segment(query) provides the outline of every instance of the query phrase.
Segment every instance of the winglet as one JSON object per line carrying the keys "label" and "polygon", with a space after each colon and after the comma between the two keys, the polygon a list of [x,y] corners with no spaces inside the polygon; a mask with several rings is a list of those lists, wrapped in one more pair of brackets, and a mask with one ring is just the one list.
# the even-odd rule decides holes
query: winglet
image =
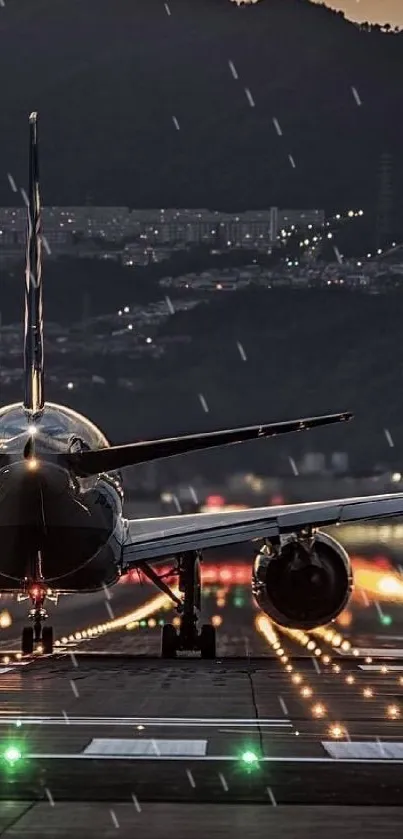
{"label": "winglet", "polygon": [[24,345],[24,408],[33,417],[44,409],[44,369],[43,324],[42,278],[41,251],[41,211],[39,187],[38,130],[38,114],[34,111],[29,118],[29,180],[26,267]]}

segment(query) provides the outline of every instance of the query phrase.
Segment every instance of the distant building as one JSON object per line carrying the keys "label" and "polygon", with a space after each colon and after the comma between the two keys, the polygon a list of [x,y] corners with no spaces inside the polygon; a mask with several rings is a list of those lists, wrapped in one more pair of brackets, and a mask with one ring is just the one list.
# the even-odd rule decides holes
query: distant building
{"label": "distant building", "polygon": [[[108,242],[125,240],[141,244],[145,251],[150,248],[207,244],[221,249],[245,247],[270,251],[277,239],[278,231],[284,227],[324,226],[324,214],[323,210],[280,210],[274,206],[266,210],[251,210],[241,213],[225,213],[203,209],[169,209],[131,210],[126,207],[95,207],[87,205],[80,207],[44,207],[42,215],[43,232],[49,246],[48,250],[57,254],[71,252],[79,241],[98,238]],[[22,206],[18,208],[0,208],[0,260],[13,255],[18,257],[25,246],[26,228],[26,207]]]}
{"label": "distant building", "polygon": [[287,209],[283,210],[278,210],[278,230],[284,227],[289,228],[293,226],[296,228],[306,228],[310,225],[315,228],[322,228],[325,224],[325,214],[324,210],[318,209],[303,209],[299,210],[293,209]]}

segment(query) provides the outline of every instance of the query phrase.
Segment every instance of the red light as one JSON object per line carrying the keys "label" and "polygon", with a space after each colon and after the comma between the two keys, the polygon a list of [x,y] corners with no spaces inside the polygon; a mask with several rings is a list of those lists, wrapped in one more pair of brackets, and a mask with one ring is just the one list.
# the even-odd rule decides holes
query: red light
{"label": "red light", "polygon": [[[230,586],[236,583],[240,585],[249,585],[251,577],[251,568],[249,563],[243,562],[230,562],[223,564],[218,564],[207,562],[201,566],[201,576],[203,584],[208,585],[220,583]],[[146,576],[141,572],[138,574],[137,570],[133,569],[120,579],[120,583],[143,584],[149,586],[150,582]],[[162,576],[172,569],[168,566],[159,566],[158,573]],[[175,578],[172,574],[170,577],[164,577],[169,586]],[[33,589],[31,591],[32,596],[36,596]]]}
{"label": "red light", "polygon": [[211,495],[206,498],[206,506],[211,507],[220,507],[224,505],[225,504],[225,500],[223,496],[219,495]]}
{"label": "red light", "polygon": [[275,495],[271,497],[270,505],[275,506],[280,506],[284,504],[284,497],[281,495]]}

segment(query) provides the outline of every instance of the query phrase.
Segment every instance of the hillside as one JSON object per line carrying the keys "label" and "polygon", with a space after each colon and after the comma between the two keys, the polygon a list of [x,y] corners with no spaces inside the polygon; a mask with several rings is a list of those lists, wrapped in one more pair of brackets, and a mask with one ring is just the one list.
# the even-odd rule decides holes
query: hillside
{"label": "hillside", "polygon": [[[395,154],[394,184],[396,193],[403,185],[403,122],[397,118],[403,107],[403,36],[361,31],[335,12],[305,0],[262,0],[257,5],[238,6],[228,0],[171,0],[169,17],[161,0],[98,0],[95,4],[72,0],[16,0],[5,7],[0,18],[0,75],[8,80],[2,91],[2,126],[0,152],[4,172],[10,171],[20,185],[26,183],[26,116],[33,107],[41,111],[43,158],[43,199],[46,204],[82,204],[89,196],[93,203],[138,206],[204,206],[233,209],[270,206],[324,206],[329,209],[374,204],[377,188],[377,171],[381,152]],[[0,183],[0,205],[18,201],[4,176]],[[283,136],[276,133],[272,118],[278,119]],[[233,61],[239,79],[234,79],[228,61]],[[248,102],[245,87],[252,93],[254,108]],[[357,104],[352,88],[358,92],[362,106]],[[174,129],[173,116],[177,119],[181,130]]]}
{"label": "hillside", "polygon": [[[403,319],[403,293],[374,296],[345,291],[276,291],[260,289],[213,296],[210,303],[190,312],[176,314],[166,322],[155,339],[158,344],[173,336],[189,335],[190,344],[169,344],[162,360],[130,359],[124,352],[118,357],[108,355],[87,361],[89,374],[102,375],[106,380],[106,386],[79,386],[73,391],[58,389],[52,381],[52,371],[62,362],[47,355],[47,392],[50,399],[68,403],[99,421],[113,440],[119,441],[203,430],[352,409],[356,415],[355,421],[347,426],[317,431],[262,443],[251,444],[244,448],[232,447],[217,460],[213,452],[192,457],[187,467],[183,459],[178,465],[180,470],[199,464],[202,470],[240,466],[253,469],[265,468],[266,456],[273,467],[284,465],[289,455],[297,456],[305,450],[348,451],[355,466],[362,469],[379,461],[401,469],[403,462],[403,442],[401,428],[403,408],[401,323]],[[21,398],[20,387],[2,388],[2,403]],[[118,386],[117,377],[130,378],[136,385],[133,394]],[[65,356],[66,380],[72,375],[71,358]],[[389,448],[384,431],[390,429],[396,447]],[[248,360],[242,361],[236,342],[242,344]],[[204,410],[198,394],[203,394],[209,408],[208,414]]]}

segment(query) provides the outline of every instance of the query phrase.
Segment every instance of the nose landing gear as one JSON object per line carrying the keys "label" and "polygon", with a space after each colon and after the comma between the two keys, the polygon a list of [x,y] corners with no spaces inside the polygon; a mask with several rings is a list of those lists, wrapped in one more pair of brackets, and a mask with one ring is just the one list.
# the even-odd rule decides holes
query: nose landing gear
{"label": "nose landing gear", "polygon": [[25,587],[25,594],[31,601],[32,606],[29,612],[28,617],[32,624],[23,628],[21,650],[23,655],[32,655],[35,645],[40,645],[43,653],[47,655],[53,653],[53,628],[50,626],[43,627],[43,623],[48,619],[48,614],[44,604],[45,600],[49,595],[48,589],[41,583],[35,583]]}

